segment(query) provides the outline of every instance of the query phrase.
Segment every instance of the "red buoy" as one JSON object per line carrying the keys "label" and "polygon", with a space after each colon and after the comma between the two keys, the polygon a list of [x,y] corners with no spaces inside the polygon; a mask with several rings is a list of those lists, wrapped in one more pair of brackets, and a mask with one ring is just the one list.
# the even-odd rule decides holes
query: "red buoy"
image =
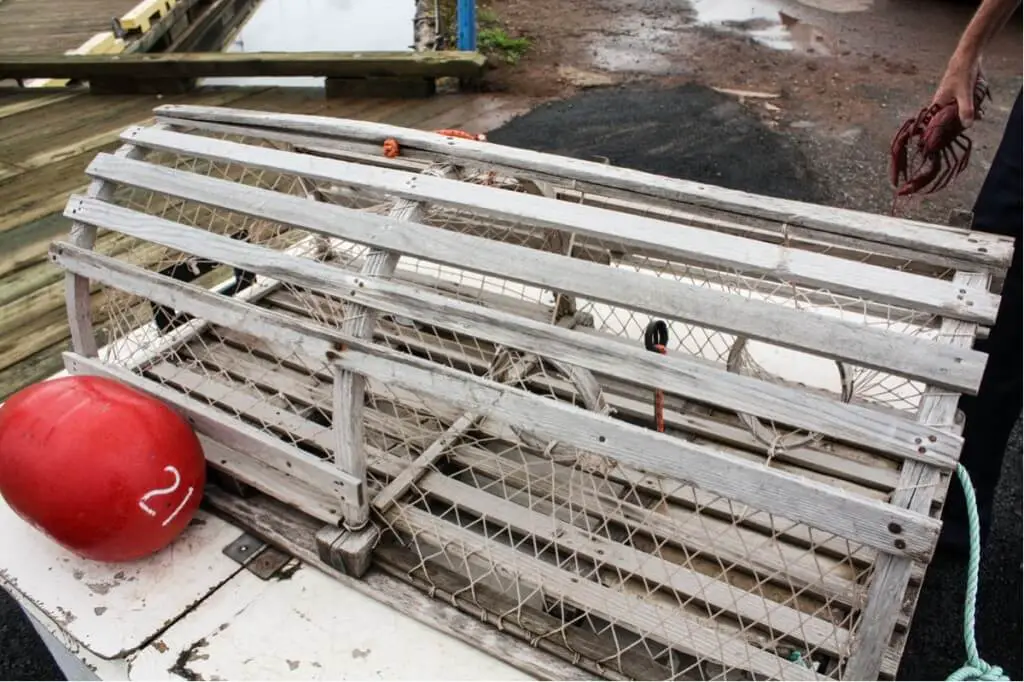
{"label": "red buoy", "polygon": [[0,409],[0,493],[10,507],[21,517],[67,549],[87,559],[109,562],[129,561],[145,557],[167,546],[189,523],[200,503],[205,481],[205,462],[201,446],[189,423],[162,402],[118,382],[101,377],[73,376],[41,382],[13,394]]}

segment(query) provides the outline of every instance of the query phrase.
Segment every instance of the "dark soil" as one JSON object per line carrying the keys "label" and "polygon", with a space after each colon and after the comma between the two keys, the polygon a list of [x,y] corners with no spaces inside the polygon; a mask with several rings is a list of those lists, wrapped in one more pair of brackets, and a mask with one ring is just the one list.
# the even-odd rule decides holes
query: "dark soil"
{"label": "dark soil", "polygon": [[821,201],[825,193],[812,175],[805,155],[791,139],[766,127],[757,116],[732,97],[699,85],[663,86],[636,84],[589,90],[567,99],[544,104],[489,134],[490,141],[589,160],[606,161],[615,165],[789,199]]}

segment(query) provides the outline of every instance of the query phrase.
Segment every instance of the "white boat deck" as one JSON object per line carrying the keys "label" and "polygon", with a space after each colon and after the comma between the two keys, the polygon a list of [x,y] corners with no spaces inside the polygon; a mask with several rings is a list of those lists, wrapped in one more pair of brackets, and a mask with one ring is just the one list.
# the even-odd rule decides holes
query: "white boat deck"
{"label": "white boat deck", "polygon": [[407,616],[296,559],[269,580],[263,580],[222,552],[243,530],[203,510],[173,545],[147,559],[129,564],[103,564],[78,558],[30,527],[0,500],[0,536],[19,551],[7,553],[0,576],[3,586],[25,610],[70,679],[139,680],[203,679],[315,680],[366,679],[524,680],[534,678],[435,628]]}

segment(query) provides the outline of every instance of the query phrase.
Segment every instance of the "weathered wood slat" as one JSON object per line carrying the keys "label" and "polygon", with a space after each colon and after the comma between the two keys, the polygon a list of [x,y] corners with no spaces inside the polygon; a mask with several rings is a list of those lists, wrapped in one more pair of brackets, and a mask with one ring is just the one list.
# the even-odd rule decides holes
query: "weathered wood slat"
{"label": "weathered wood slat", "polygon": [[[850,495],[839,489],[811,484],[802,478],[782,473],[615,420],[478,379],[353,338],[260,309],[132,266],[120,266],[116,275],[112,266],[88,273],[91,278],[222,325],[231,326],[295,347],[307,336],[319,346],[313,357],[322,356],[325,336],[350,346],[334,360],[339,366],[393,386],[451,402],[465,410],[477,410],[526,427],[538,436],[590,451],[653,474],[660,474],[689,481],[702,489],[871,546],[881,551],[916,557],[929,556],[938,533],[938,522],[928,517]],[[200,421],[201,413],[189,415]]]}
{"label": "weathered wood slat", "polygon": [[373,569],[359,580],[329,567],[319,557],[314,537],[323,525],[270,498],[240,499],[211,486],[204,497],[214,508],[260,537],[330,576],[346,587],[390,606],[400,613],[448,634],[543,680],[586,679],[580,670],[565,660],[531,646],[528,641],[511,637],[484,620],[463,613],[456,608],[437,601],[412,584]]}
{"label": "weathered wood slat", "polygon": [[804,478],[785,474],[654,432],[473,377],[391,351],[372,346],[337,354],[337,364],[387,384],[426,396],[440,398],[467,410],[487,405],[487,412],[540,438],[592,452],[649,473],[689,481],[703,490],[840,535],[855,542],[865,543],[881,551],[917,558],[929,557],[938,535],[939,522],[921,514],[910,514],[884,503],[868,501],[828,486],[809,484]]}
{"label": "weathered wood slat", "polygon": [[[366,459],[364,449],[362,409],[364,404],[364,380],[362,376],[349,372],[340,372],[335,377],[334,417],[337,441],[334,456],[341,468],[357,478],[366,479]],[[360,305],[356,305],[349,309],[340,327],[342,333],[362,339],[371,339],[376,322],[377,310]],[[401,256],[390,251],[372,250],[366,255],[361,274],[368,278],[389,278],[394,272]],[[419,221],[427,209],[426,204],[402,199],[395,202],[388,214],[388,218],[395,221]],[[369,512],[368,500],[363,500],[363,504],[346,510],[346,524],[353,529],[362,527],[369,522]],[[442,177],[456,174],[452,166],[424,170],[424,175],[435,174]]]}
{"label": "weathered wood slat", "polygon": [[995,271],[1004,271],[1008,268],[1013,248],[1012,240],[987,234],[952,229],[942,230],[931,224],[769,197],[592,162],[522,149],[437,136],[392,125],[325,117],[305,117],[239,109],[166,104],[153,110],[162,117],[248,125],[299,132],[321,136],[329,142],[331,137],[364,140],[379,144],[388,138],[395,138],[403,149],[428,151],[459,159],[516,170],[542,173],[547,177],[575,183],[585,189],[593,188],[600,192],[617,189],[645,196],[772,219],[789,225],[809,227],[823,232],[854,236],[867,241],[905,247],[917,252],[937,254],[968,261]]}
{"label": "weathered wood slat", "polygon": [[[741,516],[735,505],[693,487],[621,466],[607,476],[607,482],[580,485],[579,478],[588,479],[588,475],[574,471],[575,483],[568,478],[568,468],[538,459],[530,465],[517,460],[499,464],[492,452],[467,444],[454,447],[455,462],[512,485],[529,486],[537,496],[552,496],[568,507],[609,520],[642,535],[649,533],[686,547],[691,554],[712,554],[718,563],[756,576],[767,585],[777,584],[781,590],[798,592],[797,600],[817,597],[845,607],[862,608],[866,594],[855,582],[856,573],[845,565],[846,558],[860,555],[862,561],[875,559],[873,550],[868,557],[838,538],[776,516],[746,510]],[[392,402],[413,411],[423,409],[422,401],[407,391],[369,379],[368,386],[378,410],[366,410],[366,423],[382,435],[401,433],[403,447],[423,451],[443,434],[443,427],[433,423],[416,427],[380,411],[381,402]],[[661,499],[678,508],[700,512],[677,517],[651,511],[618,498],[605,497],[618,484]],[[258,373],[267,376],[274,390],[282,391],[300,401],[324,405],[330,398],[322,388],[310,390],[287,380],[292,370],[280,368],[270,374],[261,366]],[[267,360],[287,356],[286,347],[220,328],[217,335],[232,346],[254,352]],[[525,447],[510,425],[485,416],[474,428],[502,447]],[[332,377],[324,362],[298,356],[296,370],[309,371],[327,382]],[[433,400],[428,412],[447,423],[455,423],[462,414],[461,410]],[[196,357],[222,367],[221,351],[189,350]],[[771,552],[750,552],[750,548],[762,546],[769,535],[780,539]],[[236,352],[225,351],[232,365],[246,364]],[[534,466],[545,472],[562,472],[554,477],[530,474]],[[554,454],[574,455],[556,448]],[[809,609],[809,613],[821,608],[820,604]],[[709,538],[714,538],[713,547],[708,546]]]}
{"label": "weathered wood slat", "polygon": [[[318,460],[314,457],[259,430],[212,410],[205,404],[120,367],[69,352],[64,354],[65,364],[68,374],[89,374],[109,377],[150,394],[156,397],[184,415],[196,430],[230,448],[242,452],[282,475],[296,475],[329,499],[355,499],[363,482],[348,477],[334,467]],[[327,518],[337,518],[336,511]]]}
{"label": "weathered wood slat", "polygon": [[974,290],[963,293],[949,282],[752,240],[675,223],[667,230],[664,222],[639,216],[626,220],[609,211],[593,207],[550,200],[525,193],[510,193],[483,186],[416,176],[407,172],[357,165],[338,160],[306,156],[194,135],[138,127],[127,130],[121,139],[146,147],[300,175],[329,182],[382,190],[410,200],[427,200],[493,217],[512,219],[541,227],[578,233],[606,240],[612,245],[654,249],[680,260],[824,288],[840,294],[869,297],[873,300],[982,323],[991,323],[995,319],[998,297],[986,291]]}
{"label": "weathered wood slat", "polygon": [[[67,314],[73,347],[78,353],[87,357],[95,357],[98,351],[93,328],[90,281],[82,276],[69,273],[65,278]],[[97,235],[97,227],[73,221],[69,237],[72,244],[85,249],[93,249]],[[93,180],[86,195],[102,201],[109,201],[113,196],[116,189],[115,184],[101,180]],[[147,151],[129,144],[122,147],[114,154],[123,158],[142,159]]]}
{"label": "weathered wood slat", "polygon": [[121,78],[144,79],[267,76],[285,77],[312,76],[356,78],[367,77],[445,77],[470,78],[480,75],[487,61],[481,53],[452,51],[420,52],[183,52],[151,54],[133,53],[110,55],[5,55],[0,58],[0,80],[11,78],[62,78],[87,80],[93,78]]}
{"label": "weathered wood slat", "polygon": [[[569,186],[559,178],[536,172],[492,163],[485,164],[464,160],[467,170],[477,167],[477,173],[499,170],[519,179],[538,179],[553,185],[554,196],[561,200],[606,208],[630,215],[648,215],[664,220],[697,226],[777,244],[784,244],[811,251],[827,252],[840,258],[940,277],[948,270],[977,265],[974,260],[942,255],[889,243],[881,244],[854,237],[788,223],[777,223],[761,218],[726,214],[713,216],[698,212],[701,207],[673,202],[663,205],[640,200],[633,193],[606,187],[594,187],[595,192],[587,192],[588,182],[569,181]],[[348,138],[331,138],[251,125],[218,123],[203,119],[178,118],[156,115],[156,120],[179,130],[198,130],[266,140],[287,141],[295,151],[416,173],[429,165],[451,158],[447,153],[423,151],[414,147],[403,149],[402,156],[391,158],[381,155],[379,143]],[[883,315],[888,306],[867,300],[863,302],[866,312],[881,311]],[[807,289],[811,300],[819,296],[825,301],[827,294]]]}
{"label": "weathered wood slat", "polygon": [[266,494],[274,497],[302,512],[325,523],[334,524],[340,522],[339,505],[337,500],[324,495],[322,491],[300,478],[287,475],[263,464],[246,453],[230,448],[204,434],[198,434],[199,439],[205,456],[210,465]]}
{"label": "weathered wood slat", "polygon": [[866,407],[811,399],[797,390],[726,372],[678,354],[667,358],[595,337],[580,335],[495,310],[489,310],[391,282],[362,278],[332,266],[292,257],[238,241],[100,203],[72,200],[68,208],[77,218],[187,252],[202,255],[233,266],[339,296],[344,299],[452,329],[467,331],[492,341],[546,355],[624,379],[660,385],[666,390],[703,400],[719,401],[726,407],[818,431],[848,442],[864,444],[890,454],[927,461],[949,469],[959,448],[959,438],[915,424],[910,420]]}
{"label": "weathered wood slat", "polygon": [[837,654],[843,653],[848,643],[849,633],[821,619],[801,613],[790,607],[742,590],[681,566],[672,564],[658,557],[583,531],[568,523],[549,518],[516,503],[432,472],[426,474],[417,485],[423,490],[463,509],[471,510],[526,534],[557,545],[602,564],[642,579],[653,585],[660,585],[681,595],[680,603],[692,598],[735,614],[744,620],[762,624],[778,636],[798,632],[803,640],[815,647]]}
{"label": "weathered wood slat", "polygon": [[540,610],[519,603],[515,598],[483,585],[473,583],[466,577],[433,562],[424,564],[393,546],[384,545],[377,548],[375,566],[400,580],[411,583],[442,602],[452,604],[484,623],[493,624],[503,632],[522,639],[544,652],[548,651],[569,661],[581,670],[578,674],[565,678],[542,676],[538,679],[590,679],[594,676],[606,679],[615,679],[662,680],[672,679],[687,680],[687,676],[674,675],[670,667],[654,660],[638,647],[622,651],[615,658],[607,655],[615,646],[613,638],[607,634],[598,634],[579,627],[566,627],[560,618]]}
{"label": "weathered wood slat", "polygon": [[[651,569],[662,560],[648,555],[633,557],[635,551],[628,548],[615,549],[610,541],[591,540],[593,559],[602,559],[628,572],[635,573],[713,607],[759,623],[781,635],[800,630],[817,647],[837,653],[845,646],[848,633],[842,628],[757,595],[750,595],[717,579],[680,566],[665,565],[663,574]],[[558,477],[543,474],[544,469],[565,469],[548,461],[536,460],[539,475],[531,476],[528,469],[513,468],[510,461],[501,466],[499,456],[471,446],[458,446],[455,461],[481,472],[494,474],[511,485],[529,485],[533,495],[542,496],[555,493],[557,497],[599,517],[622,523],[641,534],[653,531],[675,541],[683,541],[690,532],[666,516],[663,529],[650,524],[648,511],[636,507],[636,516],[631,519],[615,510],[635,506],[611,497],[598,498],[595,486],[560,483],[557,492],[555,487],[548,488]],[[272,375],[270,391],[282,391],[299,400],[321,404],[330,401],[329,390],[299,381],[288,381],[289,370],[266,365],[255,372],[236,363],[244,358],[239,351],[212,350],[206,345],[198,345],[194,351],[204,363],[211,362],[222,369],[230,367],[247,376]],[[466,496],[478,494],[462,489],[466,486],[437,475],[427,475],[416,486],[439,497],[463,504],[471,502]],[[249,390],[246,397],[239,395],[230,406],[239,408],[248,418],[263,420],[269,415],[258,413],[261,397]],[[410,470],[401,463],[382,468],[381,453],[373,453],[371,448],[369,466],[376,473],[397,477]],[[485,493],[479,493],[487,502],[469,506],[475,509],[486,509],[488,517],[506,521],[499,507],[506,503]],[[565,528],[560,532],[553,527],[562,545],[578,552],[584,543],[582,537]],[[197,388],[205,398],[223,403],[223,389],[214,385],[220,382],[204,382]],[[408,425],[387,423],[395,419],[380,413],[382,434],[408,431]],[[733,556],[720,552],[717,544],[712,551],[723,561],[739,566],[745,564],[742,549]],[[820,565],[809,591],[815,591],[831,580]],[[330,439],[322,428],[310,437],[310,441],[329,448]],[[789,581],[800,573],[793,563],[771,569],[772,573],[786,571]],[[517,505],[507,507],[516,519],[533,513]],[[301,438],[302,420],[296,420],[300,428],[288,428],[288,433]],[[270,414],[276,425],[282,425],[289,417]],[[546,526],[531,531],[542,538],[550,529]],[[618,552],[625,552],[624,558],[617,562]],[[532,526],[542,523],[535,517]],[[691,550],[698,551],[699,541]]]}
{"label": "weathered wood slat", "polygon": [[[899,476],[896,462],[851,446],[844,446],[834,441],[825,447],[791,448],[774,454],[774,461],[788,463],[801,467],[813,478],[815,472],[862,486],[862,492],[879,491],[880,498],[894,489]],[[713,415],[700,414],[708,403],[696,404],[670,394],[666,399],[665,414],[666,428],[673,428],[731,446],[757,453],[763,457],[768,451],[768,446],[755,438],[731,413],[719,410]],[[462,346],[455,337],[425,335],[385,320],[378,320],[377,335],[395,347],[411,347],[421,355],[478,374],[485,373],[491,362],[495,346],[481,339],[472,347]],[[634,375],[629,382],[598,372],[596,376],[603,386],[604,398],[617,414],[642,419],[650,416],[651,389],[639,386]],[[301,295],[291,291],[279,290],[265,297],[269,307],[307,318],[310,307],[319,310],[328,303],[317,294],[305,292]],[[571,400],[576,391],[568,382],[545,374],[538,374],[527,379],[527,384],[538,392]],[[513,297],[494,295],[480,304],[507,312],[522,301]],[[582,334],[633,347],[620,338],[595,329],[575,327]],[[396,280],[415,285],[417,280],[410,271],[400,269],[395,274]],[[537,306],[536,315],[531,317],[528,309],[518,313],[530,319],[548,320],[544,307]]]}
{"label": "weathered wood slat", "polygon": [[[845,676],[849,679],[875,679],[879,672],[896,623],[903,612],[903,596],[906,592],[914,566],[912,561],[890,557],[880,557],[874,573],[869,594],[869,605],[862,614],[857,636],[864,639],[846,664]],[[917,463],[907,463],[903,468],[898,486],[892,497],[892,504],[926,514],[941,484],[940,472],[933,467]],[[929,388],[917,415],[921,422],[953,431],[957,430],[956,419],[959,395]],[[956,320],[944,320],[940,332],[945,341],[952,345],[966,347],[973,343],[976,329],[974,325]],[[955,274],[954,281],[963,286],[986,287],[990,279],[985,273],[960,273]]]}
{"label": "weathered wood slat", "polygon": [[677,611],[646,603],[597,583],[581,579],[574,574],[517,551],[414,508],[406,507],[387,513],[388,521],[408,534],[417,535],[422,533],[434,538],[450,552],[465,558],[478,552],[514,572],[524,581],[537,581],[560,594],[565,601],[623,624],[660,642],[703,660],[721,661],[723,665],[748,670],[774,678],[798,680],[815,680],[819,677],[808,668],[791,663],[780,657],[737,640],[724,641],[718,632]]}
{"label": "weathered wood slat", "polygon": [[881,331],[863,325],[736,296],[688,284],[561,257],[557,255],[409,223],[398,225],[380,216],[370,215],[335,206],[318,206],[312,211],[307,201],[252,187],[201,177],[181,171],[100,156],[90,165],[89,174],[134,186],[140,186],[354,242],[522,282],[652,314],[730,332],[791,348],[807,351],[965,391],[976,391],[984,369],[984,355],[907,335]]}

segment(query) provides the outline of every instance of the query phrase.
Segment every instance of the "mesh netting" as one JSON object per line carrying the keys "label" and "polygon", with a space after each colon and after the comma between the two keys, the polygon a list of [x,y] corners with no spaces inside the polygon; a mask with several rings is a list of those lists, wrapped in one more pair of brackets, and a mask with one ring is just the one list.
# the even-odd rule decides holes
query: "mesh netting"
{"label": "mesh netting", "polygon": [[[363,413],[371,505],[375,521],[386,529],[377,559],[386,569],[532,643],[561,653],[596,674],[641,679],[794,679],[812,673],[841,677],[870,582],[875,552],[843,538],[538,435],[530,426],[458,408],[439,396],[418,395],[368,378]],[[103,357],[330,462],[333,458],[331,369],[327,361],[227,328],[205,324],[122,292],[102,291],[93,313],[101,342],[113,342]],[[645,253],[633,246],[446,205],[430,204],[422,206],[418,222],[442,229],[564,256],[911,335],[935,335],[934,317],[759,274],[722,270]],[[655,387],[595,373],[517,348],[497,345],[467,333],[381,313],[373,324],[373,342],[520,390],[652,429]],[[696,397],[666,393],[663,402],[665,433],[684,441],[833,486],[867,499],[887,500],[898,482],[898,462],[795,428],[724,410]],[[919,382],[669,319],[665,352],[690,356],[738,373],[806,388],[824,399],[860,403],[913,415],[925,390]],[[633,310],[407,256],[399,261],[395,279],[420,289],[641,348],[652,316]],[[252,301],[265,308],[338,329],[365,312],[318,291],[257,277],[187,254],[101,232],[97,250],[180,279]],[[356,244],[140,189],[119,187],[112,203],[354,272],[366,267],[369,251]],[[392,215],[398,201],[381,193],[174,154],[150,153],[145,161],[379,215]],[[458,168],[459,179],[504,191],[551,195],[552,187],[485,168]],[[586,192],[555,190],[559,200],[588,203]],[[414,463],[423,472],[407,481],[395,480]],[[246,144],[286,147],[245,137]],[[872,254],[852,253],[851,260],[869,260]]]}

